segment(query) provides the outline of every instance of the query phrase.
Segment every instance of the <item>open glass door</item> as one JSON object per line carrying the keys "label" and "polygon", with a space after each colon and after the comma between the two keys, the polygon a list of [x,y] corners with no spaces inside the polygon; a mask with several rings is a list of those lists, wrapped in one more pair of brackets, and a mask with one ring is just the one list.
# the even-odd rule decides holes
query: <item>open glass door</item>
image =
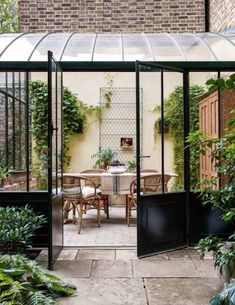
{"label": "open glass door", "polygon": [[[138,256],[143,256],[184,247],[187,246],[187,218],[188,211],[187,207],[188,197],[188,151],[184,149],[185,144],[184,141],[188,132],[187,107],[188,101],[187,94],[188,86],[187,73],[182,70],[155,64],[151,64],[140,62],[136,62],[136,103],[137,153],[137,250]],[[170,102],[176,93],[180,96],[177,112],[179,114],[181,127],[181,133],[178,138],[182,138],[179,143],[175,143],[173,132],[169,132],[167,122],[167,113],[172,110]],[[146,193],[146,183],[155,184],[158,178],[159,187],[156,189],[153,184]],[[140,104],[140,89],[143,93],[143,97],[142,114]],[[178,159],[182,159],[179,165],[175,159],[175,149],[177,148]],[[147,183],[146,175],[155,175],[157,178],[150,177]]]}
{"label": "open glass door", "polygon": [[62,161],[63,152],[62,145],[63,141],[62,136],[62,124],[63,120],[62,107],[62,95],[63,89],[62,72],[58,64],[53,58],[53,54],[49,50],[48,55],[48,121],[49,137],[48,141],[49,145],[48,174],[49,185],[48,190],[51,195],[50,208],[50,215],[49,224],[50,228],[48,257],[49,261],[49,269],[52,269],[54,263],[63,247],[63,208],[61,190],[59,181],[62,174]]}

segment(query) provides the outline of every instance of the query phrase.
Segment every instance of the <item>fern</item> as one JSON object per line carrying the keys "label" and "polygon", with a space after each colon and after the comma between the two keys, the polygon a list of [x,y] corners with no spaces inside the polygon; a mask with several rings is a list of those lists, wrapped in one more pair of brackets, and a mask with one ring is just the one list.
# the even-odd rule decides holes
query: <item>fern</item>
{"label": "fern", "polygon": [[[54,275],[51,274],[38,265],[35,261],[30,260],[24,256],[16,255],[0,255],[0,303],[5,305],[5,301],[14,301],[24,305],[51,305],[55,304],[54,299],[64,296],[74,294],[77,287],[67,284]],[[24,273],[28,274],[27,281],[23,277]]]}

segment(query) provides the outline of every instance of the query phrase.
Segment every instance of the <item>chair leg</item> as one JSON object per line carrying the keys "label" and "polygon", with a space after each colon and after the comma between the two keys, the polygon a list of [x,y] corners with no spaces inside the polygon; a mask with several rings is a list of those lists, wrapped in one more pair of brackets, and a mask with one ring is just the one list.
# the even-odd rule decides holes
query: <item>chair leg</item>
{"label": "chair leg", "polygon": [[81,232],[82,220],[82,215],[83,211],[82,208],[83,208],[82,204],[78,204],[77,206],[78,218],[77,217],[78,224],[77,222],[78,228],[78,234],[82,233]]}
{"label": "chair leg", "polygon": [[107,217],[106,215],[107,219],[109,219],[109,199],[108,195],[105,195],[105,207],[106,213]]}
{"label": "chair leg", "polygon": [[96,206],[97,210],[97,217],[98,223],[98,227],[100,227],[100,204],[98,201]]}
{"label": "chair leg", "polygon": [[130,206],[130,201],[128,198],[127,203],[127,207],[126,211],[127,217],[127,224],[129,228],[130,225],[130,210],[131,204]]}

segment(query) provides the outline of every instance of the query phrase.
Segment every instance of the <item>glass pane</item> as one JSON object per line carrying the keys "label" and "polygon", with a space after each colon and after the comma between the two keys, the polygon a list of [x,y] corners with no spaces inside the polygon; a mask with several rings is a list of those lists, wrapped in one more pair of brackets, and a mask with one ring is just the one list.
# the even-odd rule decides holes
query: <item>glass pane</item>
{"label": "glass pane", "polygon": [[183,74],[178,72],[172,72],[164,70],[163,74],[164,94],[163,114],[164,112],[163,130],[160,122],[158,127],[160,132],[159,137],[163,137],[164,149],[163,148],[164,168],[164,192],[168,192],[181,191],[184,189],[184,131],[183,88]]}
{"label": "glass pane", "polygon": [[69,34],[67,33],[53,33],[55,34],[50,34],[45,37],[38,45],[34,51],[30,60],[31,61],[47,61],[48,51],[49,50],[51,51],[56,59],[57,60],[59,60],[61,56],[63,50],[68,38],[69,38]]}
{"label": "glass pane", "polygon": [[[11,34],[5,33],[7,34],[0,34],[0,53],[4,52],[3,51],[7,46],[9,44],[16,38],[22,34],[16,33],[18,34],[14,34],[10,33]],[[0,59],[1,60],[2,60],[2,56]]]}
{"label": "glass pane", "polygon": [[40,40],[46,34],[38,33],[34,33],[32,34],[26,34],[20,37],[14,42],[9,46],[3,54],[1,58],[2,61],[27,61],[35,47]]}
{"label": "glass pane", "polygon": [[199,187],[198,183],[204,179],[212,179],[218,177],[214,166],[214,162],[212,162],[211,149],[206,148],[205,155],[198,152],[203,147],[199,145],[197,141],[203,138],[198,132],[199,131],[211,138],[215,138],[218,137],[218,91],[213,91],[210,95],[206,86],[206,82],[208,79],[217,77],[217,72],[194,72],[190,74],[190,90],[189,94],[190,110],[190,137],[191,141],[190,156],[190,186],[192,190]]}
{"label": "glass pane", "polygon": [[233,33],[223,33],[223,37],[224,36],[230,40],[235,44],[235,34]]}
{"label": "glass pane", "polygon": [[215,60],[213,54],[198,37],[192,34],[186,34],[172,34],[171,35],[175,40],[179,46],[182,50],[186,60],[191,61],[206,61]]}
{"label": "glass pane", "polygon": [[169,34],[145,34],[148,39],[154,54],[156,60],[159,61],[182,61],[185,59],[184,58],[177,47],[175,43]]}
{"label": "glass pane", "polygon": [[[155,129],[156,122],[157,122],[160,116],[161,94],[160,77],[160,73],[157,69],[156,71],[152,68],[147,68],[144,66],[140,66],[141,70],[140,75],[140,80],[141,100],[142,104],[140,107],[140,113],[141,133],[140,137],[141,141],[141,155],[143,156],[141,159],[141,176],[156,174],[161,174],[161,166],[162,162],[161,149],[161,136],[159,136],[158,129]],[[158,189],[153,190],[155,192],[161,192],[161,180]]]}
{"label": "glass pane", "polygon": [[63,61],[91,61],[94,44],[96,36],[96,34],[81,34],[77,33],[77,34],[72,35],[67,44],[64,51],[62,58]]}
{"label": "glass pane", "polygon": [[122,51],[121,40],[121,36],[117,34],[99,34],[97,37],[95,45],[93,61],[122,61]]}
{"label": "glass pane", "polygon": [[30,190],[33,191],[37,190],[44,191],[48,189],[48,87],[45,81],[46,77],[46,73],[40,73],[38,76],[32,75],[32,80],[30,84],[29,98],[30,110],[30,125],[29,129],[30,143],[30,165],[31,175],[30,186]]}
{"label": "glass pane", "polygon": [[145,37],[145,36],[137,34],[122,34],[123,43],[124,57],[124,61],[143,60],[153,60],[153,58],[151,50],[149,45]]}
{"label": "glass pane", "polygon": [[196,35],[203,40],[211,49],[214,53],[217,58],[217,60],[224,61],[235,60],[235,58],[234,45],[220,35],[219,35],[212,33],[200,33]]}

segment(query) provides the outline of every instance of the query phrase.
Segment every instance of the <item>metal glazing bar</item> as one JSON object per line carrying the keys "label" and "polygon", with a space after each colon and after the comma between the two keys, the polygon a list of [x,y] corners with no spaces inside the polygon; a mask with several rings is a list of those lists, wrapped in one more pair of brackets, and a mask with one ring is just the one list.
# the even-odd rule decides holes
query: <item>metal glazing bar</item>
{"label": "metal glazing bar", "polygon": [[24,149],[22,143],[22,115],[21,94],[21,75],[19,71],[18,73],[18,86],[19,102],[19,140],[18,142],[20,147],[19,148],[19,168],[22,169],[22,149]]}
{"label": "metal glazing bar", "polygon": [[15,72],[9,72],[12,73],[12,89],[13,93],[12,108],[12,112],[13,130],[13,141],[12,150],[13,162],[13,169],[17,168],[16,167],[16,122],[15,124],[16,117],[15,100]]}
{"label": "metal glazing bar", "polygon": [[192,35],[193,35],[199,40],[200,40],[201,43],[208,49],[209,49],[210,52],[213,56],[216,61],[219,61],[218,57],[216,55],[209,45],[208,43],[207,43],[195,33],[192,33]]}
{"label": "metal glazing bar", "polygon": [[52,65],[53,55],[51,51],[48,51],[48,120],[47,124],[48,128],[48,172],[48,191],[50,195],[52,192]]}
{"label": "metal glazing bar", "polygon": [[[6,161],[6,166],[8,170],[9,168],[9,140],[8,136],[9,130],[9,126],[8,122],[9,122],[8,118],[9,114],[8,99],[8,97],[6,93],[5,94],[5,143]],[[5,77],[6,81],[5,82],[6,92],[8,92],[8,75],[6,71],[5,73]]]}
{"label": "metal glazing bar", "polygon": [[29,56],[28,61],[30,61],[32,56],[33,56],[33,54],[36,49],[43,39],[47,36],[51,34],[50,32],[48,33],[47,33],[44,35],[42,37],[37,43]]}
{"label": "metal glazing bar", "polygon": [[96,44],[96,42],[98,35],[97,33],[94,39],[92,48],[91,61],[95,60],[94,59],[94,55]]}
{"label": "metal glazing bar", "polygon": [[164,70],[162,69],[160,70],[161,76],[161,131],[162,129],[161,136],[161,163],[162,181],[162,193],[166,192],[165,191],[164,186],[164,151],[164,131],[163,133],[164,125]]}
{"label": "metal glazing bar", "polygon": [[152,55],[152,59],[153,61],[156,60],[153,50],[153,49],[149,40],[146,34],[144,33],[142,33],[143,36],[146,42],[146,43],[148,46]]}
{"label": "metal glazing bar", "polygon": [[26,184],[26,191],[29,192],[30,188],[29,179],[30,181],[30,154],[31,150],[30,131],[30,111],[29,92],[29,72],[25,72],[25,83],[24,87],[25,93],[26,105],[25,109],[26,123],[25,141],[26,157],[26,171],[27,175]]}
{"label": "metal glazing bar", "polygon": [[18,39],[24,35],[28,34],[27,33],[23,33],[21,34],[11,41],[3,50],[0,54],[0,59],[1,57],[8,48]]}
{"label": "metal glazing bar", "polygon": [[[139,218],[140,219],[139,215],[140,211],[140,74],[140,66],[138,61],[136,61],[136,110],[136,167],[137,173],[136,171],[137,177],[137,223]],[[140,227],[141,226],[137,225],[137,252],[139,248],[138,246],[140,242]]]}
{"label": "metal glazing bar", "polygon": [[66,48],[69,42],[69,41],[74,34],[76,34],[76,32],[74,32],[70,34],[67,40],[64,45],[63,50],[62,49],[61,55],[59,59],[59,62],[62,61],[62,58],[64,54]]}
{"label": "metal glazing bar", "polygon": [[166,33],[167,37],[168,35],[174,43],[176,47],[186,62],[186,57],[182,49],[175,39],[176,38],[172,37],[169,33]]}
{"label": "metal glazing bar", "polygon": [[[221,101],[221,91],[219,86],[217,91],[218,97],[218,104],[217,109],[218,113],[218,117],[214,119],[218,119],[218,137],[220,138],[222,134],[221,117],[221,112],[222,108]],[[218,180],[219,188],[221,187],[221,175],[219,172],[218,176]],[[221,76],[221,72],[219,71],[217,71],[217,78],[220,78]]]}
{"label": "metal glazing bar", "polygon": [[189,115],[190,117],[189,106],[189,73],[190,72],[186,71],[183,74],[183,102],[184,132],[184,185],[186,200],[186,223],[187,245],[189,242],[189,238],[190,226],[189,219],[190,221],[189,214],[189,206],[190,184],[190,153],[189,148],[187,144],[186,139],[189,133],[190,127],[190,123]]}

